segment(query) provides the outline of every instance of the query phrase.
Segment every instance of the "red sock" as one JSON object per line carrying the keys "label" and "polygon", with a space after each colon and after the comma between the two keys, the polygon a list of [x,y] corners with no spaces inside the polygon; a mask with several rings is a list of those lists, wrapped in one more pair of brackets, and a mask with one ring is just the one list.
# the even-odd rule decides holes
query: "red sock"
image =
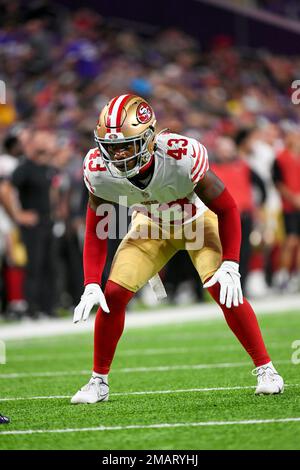
{"label": "red sock", "polygon": [[7,302],[11,302],[15,301],[24,300],[24,296],[23,289],[25,272],[23,268],[14,267],[10,267],[10,266],[5,268],[4,274],[5,282],[7,297]]}
{"label": "red sock", "polygon": [[217,284],[207,289],[214,299],[222,309],[227,323],[244,348],[252,359],[256,367],[263,365],[271,361],[266,349],[261,333],[256,316],[249,302],[244,297],[244,303],[236,307],[227,308],[225,305],[221,305],[219,300],[220,286],[221,285]]}
{"label": "red sock", "polygon": [[123,332],[125,319],[125,310],[128,303],[135,294],[112,281],[108,280],[106,286],[104,293],[110,312],[109,314],[103,312],[101,308],[99,308],[95,319],[94,336],[94,372],[101,374],[108,374],[115,352],[119,340]]}

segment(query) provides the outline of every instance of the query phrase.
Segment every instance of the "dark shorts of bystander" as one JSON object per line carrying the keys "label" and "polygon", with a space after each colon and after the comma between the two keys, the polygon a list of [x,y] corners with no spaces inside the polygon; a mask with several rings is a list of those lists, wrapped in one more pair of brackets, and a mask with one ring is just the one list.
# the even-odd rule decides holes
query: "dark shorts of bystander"
{"label": "dark shorts of bystander", "polygon": [[300,236],[300,211],[296,211],[292,212],[288,212],[284,213],[284,218],[285,230],[287,235],[291,235],[291,234]]}

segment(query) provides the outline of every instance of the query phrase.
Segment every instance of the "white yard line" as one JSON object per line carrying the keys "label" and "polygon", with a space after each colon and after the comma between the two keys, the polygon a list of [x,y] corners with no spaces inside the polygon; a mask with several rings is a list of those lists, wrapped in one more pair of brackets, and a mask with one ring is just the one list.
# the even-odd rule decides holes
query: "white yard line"
{"label": "white yard line", "polygon": [[[196,370],[207,369],[226,368],[245,367],[243,366],[251,367],[251,364],[248,362],[229,362],[227,363],[197,364],[191,365],[183,365],[161,366],[145,367],[125,368],[113,369],[110,373],[124,373],[147,372],[164,372],[180,370]],[[91,374],[91,370],[80,370],[76,371],[72,370],[73,371],[54,371],[19,373],[14,373],[0,374],[0,379],[15,379],[31,377],[52,377],[82,375],[86,375]],[[291,360],[277,360],[275,364],[291,364]]]}
{"label": "white yard line", "polygon": [[[223,318],[223,314],[217,304],[212,304],[202,303],[190,306],[182,306],[170,307],[150,312],[128,312],[126,319],[126,328],[137,328],[149,326],[185,323],[190,322],[194,322],[219,318]],[[89,332],[93,330],[93,320],[74,325],[71,318],[64,319],[58,319],[38,321],[27,321],[12,325],[2,325],[0,329],[0,339],[5,341],[14,339],[54,336]],[[255,311],[261,314],[273,314],[288,310],[299,310],[300,299],[298,295],[290,296],[284,296],[274,296],[251,302]]]}
{"label": "white yard line", "polygon": [[300,422],[300,417],[291,417],[289,418],[261,419],[229,421],[216,421],[181,423],[157,423],[146,425],[109,426],[105,426],[81,428],[47,429],[49,430],[42,429],[20,430],[4,431],[0,433],[0,435],[21,435],[44,434],[69,433],[86,432],[111,431],[127,430],[150,429],[178,428],[197,427],[220,426],[245,425],[266,424]]}
{"label": "white yard line", "polygon": [[[180,327],[176,329],[176,324],[173,325],[175,329],[162,331],[159,336],[162,341],[190,340],[195,338],[204,342],[212,340],[207,336],[207,332],[202,331],[200,327],[201,325],[201,321],[199,324],[199,330],[191,332],[183,332]],[[37,346],[40,344],[48,344],[53,347],[57,343],[61,344],[62,339],[59,334],[55,336],[26,338],[12,339],[14,340],[7,340],[7,346],[16,350],[19,348],[23,348],[24,345],[30,345]],[[223,329],[223,325],[220,323],[220,330],[214,331],[213,334],[214,338],[225,340],[229,340],[233,338],[232,333],[228,328]],[[80,345],[87,345],[91,346],[92,343],[91,338],[93,337],[88,335],[80,338]],[[64,335],[63,340],[66,340],[66,344],[73,344],[74,339],[73,335]],[[134,345],[144,344],[144,336],[136,337],[134,339]],[[129,339],[132,344],[133,341]],[[0,335],[2,330],[0,329]]]}
{"label": "white yard line", "polygon": [[[184,389],[166,390],[140,391],[130,392],[125,392],[111,393],[110,396],[134,396],[169,394],[192,393],[210,392],[219,391],[226,391],[243,390],[254,389],[256,386],[233,386],[231,387],[221,387],[199,388]],[[62,399],[67,399],[71,398],[71,395],[52,395],[48,396],[43,396],[21,397],[8,397],[0,398],[0,402],[19,401],[43,400]],[[285,384],[285,387],[299,387],[300,384]]]}
{"label": "white yard line", "polygon": [[[130,356],[145,356],[175,354],[184,354],[192,352],[200,352],[204,350],[219,352],[241,350],[241,345],[239,343],[225,346],[213,345],[208,346],[204,344],[193,347],[180,347],[176,348],[172,347],[168,348],[150,349],[135,349],[123,351],[118,351],[116,354],[117,357]],[[7,351],[7,363],[24,362],[36,362],[56,360],[59,354],[59,359],[64,359],[85,358],[89,358],[92,353],[92,351],[68,353],[60,352],[55,354],[39,355],[35,352],[24,355],[15,355]],[[287,343],[283,341],[282,343],[268,343],[269,348],[287,349],[291,350],[290,341]]]}
{"label": "white yard line", "polygon": [[58,396],[52,395],[54,396],[42,396],[22,397],[8,397],[0,398],[0,402],[18,401],[22,401],[43,400],[62,399],[68,399],[72,397],[68,395],[56,395]]}

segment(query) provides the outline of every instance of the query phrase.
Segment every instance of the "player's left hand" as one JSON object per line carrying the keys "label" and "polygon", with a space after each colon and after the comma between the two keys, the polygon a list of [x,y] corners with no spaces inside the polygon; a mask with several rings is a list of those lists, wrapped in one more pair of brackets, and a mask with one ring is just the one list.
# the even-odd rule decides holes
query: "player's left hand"
{"label": "player's left hand", "polygon": [[240,304],[243,304],[243,297],[240,280],[239,265],[238,263],[231,261],[224,261],[220,267],[215,273],[210,280],[203,285],[204,289],[212,286],[219,282],[220,286],[220,302],[223,306],[226,302],[226,308],[231,308],[232,304],[236,307]]}

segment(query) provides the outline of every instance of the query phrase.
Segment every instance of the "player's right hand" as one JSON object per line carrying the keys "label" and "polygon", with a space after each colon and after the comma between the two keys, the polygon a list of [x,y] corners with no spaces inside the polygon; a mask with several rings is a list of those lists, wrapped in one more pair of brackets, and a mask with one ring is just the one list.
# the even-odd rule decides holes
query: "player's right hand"
{"label": "player's right hand", "polygon": [[86,285],[84,292],[79,303],[75,308],[74,313],[73,322],[76,323],[82,320],[86,321],[92,309],[96,305],[100,305],[100,306],[104,312],[109,313],[109,309],[104,295],[100,286],[100,285],[93,283]]}

